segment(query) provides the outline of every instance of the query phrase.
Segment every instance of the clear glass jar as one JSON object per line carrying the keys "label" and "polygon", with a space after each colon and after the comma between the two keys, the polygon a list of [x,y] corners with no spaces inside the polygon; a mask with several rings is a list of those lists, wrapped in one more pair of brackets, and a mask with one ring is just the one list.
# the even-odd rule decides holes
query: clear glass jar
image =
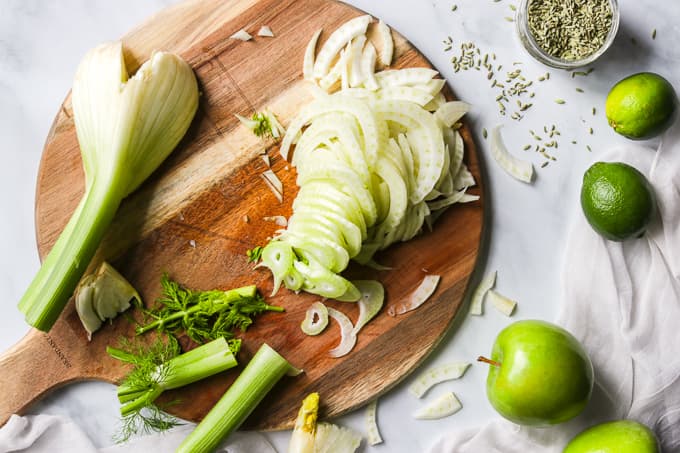
{"label": "clear glass jar", "polygon": [[564,69],[572,69],[582,67],[591,64],[609,48],[614,40],[618,30],[620,14],[617,0],[610,0],[612,14],[611,27],[602,47],[587,57],[579,60],[566,60],[549,54],[537,44],[530,30],[528,20],[528,7],[531,0],[522,0],[517,10],[516,21],[516,27],[519,38],[528,53],[541,63],[552,67]]}

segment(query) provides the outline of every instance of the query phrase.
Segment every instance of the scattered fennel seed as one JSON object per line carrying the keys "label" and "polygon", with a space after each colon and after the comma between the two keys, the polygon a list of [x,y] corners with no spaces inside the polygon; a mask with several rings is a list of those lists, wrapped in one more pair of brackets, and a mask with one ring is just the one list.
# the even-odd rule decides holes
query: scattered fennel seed
{"label": "scattered fennel seed", "polygon": [[556,103],[561,105],[566,103],[566,101],[562,99],[555,99],[555,103]]}
{"label": "scattered fennel seed", "polygon": [[453,6],[452,4],[451,11],[456,11],[458,7],[458,6],[454,4]]}
{"label": "scattered fennel seed", "polygon": [[549,161],[546,161],[541,164],[541,168],[545,168],[549,163]]}
{"label": "scattered fennel seed", "polygon": [[594,132],[592,127],[590,127],[589,130],[589,134],[592,135],[593,135],[593,131]]}
{"label": "scattered fennel seed", "polygon": [[524,151],[526,151],[530,149],[531,147],[531,145],[527,144],[529,145],[525,145],[523,148]]}
{"label": "scattered fennel seed", "polygon": [[587,150],[590,152],[592,151],[591,147],[588,145],[586,145]]}
{"label": "scattered fennel seed", "polygon": [[594,106],[592,109],[592,115],[595,116],[596,114],[596,109]]}
{"label": "scattered fennel seed", "polygon": [[514,18],[510,17],[507,17],[507,15],[504,19],[509,22],[514,22]]}
{"label": "scattered fennel seed", "polygon": [[482,133],[484,139],[486,139],[488,136],[488,132],[486,128],[483,128]]}
{"label": "scattered fennel seed", "polygon": [[574,89],[576,90],[576,91],[580,93],[584,93],[584,90],[578,87]]}
{"label": "scattered fennel seed", "polygon": [[652,36],[651,34],[653,40],[655,40],[657,34],[657,30],[655,29],[653,29],[652,34]]}

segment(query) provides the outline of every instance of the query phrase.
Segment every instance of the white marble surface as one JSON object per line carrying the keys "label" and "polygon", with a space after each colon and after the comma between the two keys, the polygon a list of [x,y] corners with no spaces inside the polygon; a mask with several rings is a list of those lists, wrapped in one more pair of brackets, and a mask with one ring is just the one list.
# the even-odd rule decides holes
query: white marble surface
{"label": "white marble surface", "polygon": [[[551,69],[551,80],[538,86],[534,106],[520,123],[500,116],[484,73],[473,71],[454,73],[441,41],[451,35],[455,46],[463,41],[473,40],[485,52],[494,52],[506,70],[519,60],[524,74],[533,80],[547,70],[524,53],[514,33],[514,25],[503,18],[512,15],[508,5],[518,1],[464,0],[352,0],[347,2],[384,19],[416,45],[450,82],[458,97],[475,105],[468,119],[477,134],[481,159],[485,165],[487,193],[487,238],[476,276],[495,269],[499,272],[497,287],[502,293],[521,301],[514,319],[531,318],[553,319],[559,309],[561,260],[570,216],[579,215],[578,196],[583,171],[606,147],[626,141],[609,130],[603,115],[606,92],[614,82],[631,73],[648,70],[662,74],[680,89],[679,3],[673,0],[620,0],[621,29],[612,49],[597,63],[591,76],[573,78],[566,72]],[[3,293],[0,323],[0,351],[8,348],[28,330],[15,306],[39,265],[35,244],[33,210],[35,183],[42,146],[57,109],[70,86],[75,67],[85,51],[102,41],[114,39],[174,0],[59,0],[3,0],[0,10],[0,136],[3,140],[0,155],[4,163],[0,168],[0,238],[0,287]],[[409,416],[421,403],[406,391],[410,378],[379,401],[379,422],[385,443],[365,451],[420,452],[446,431],[481,424],[496,416],[486,400],[484,390],[486,369],[475,364],[462,380],[441,384],[428,397],[449,389],[458,395],[465,408],[456,415],[437,421],[418,421]],[[91,382],[71,385],[53,393],[31,409],[32,413],[57,413],[71,416],[99,445],[109,444],[117,422],[117,404],[113,385]],[[487,144],[482,140],[480,130],[504,123],[506,142],[517,154],[530,139],[528,130],[542,131],[544,125],[556,124],[562,135],[556,161],[541,169],[533,185],[526,185],[511,179],[491,161]],[[473,361],[480,354],[489,353],[495,334],[511,321],[490,309],[484,317],[468,317],[462,312],[453,329],[423,367],[458,359]],[[363,431],[363,410],[340,418],[338,422]],[[268,435],[279,451],[284,451],[289,433],[275,433]],[[544,161],[537,153],[523,153],[538,165]],[[565,106],[553,103],[557,97],[567,100]],[[657,28],[657,40],[651,40],[652,29]],[[593,105],[598,111],[595,117],[590,113]],[[584,94],[575,91],[576,86],[585,90]],[[455,2],[458,11],[450,11]],[[589,143],[592,154],[584,148]]]}

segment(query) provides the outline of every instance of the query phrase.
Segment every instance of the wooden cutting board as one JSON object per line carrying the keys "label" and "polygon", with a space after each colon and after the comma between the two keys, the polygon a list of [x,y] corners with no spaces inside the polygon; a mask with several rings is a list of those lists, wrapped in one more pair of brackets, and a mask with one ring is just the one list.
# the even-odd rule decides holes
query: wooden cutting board
{"label": "wooden cutting board", "polygon": [[[198,289],[228,288],[255,283],[266,296],[273,288],[269,272],[249,265],[245,251],[263,243],[280,227],[262,218],[275,215],[289,216],[296,190],[294,170],[279,156],[277,143],[257,138],[237,122],[234,113],[248,116],[267,107],[286,124],[311,97],[302,78],[301,63],[305,46],[315,30],[323,26],[322,42],[341,24],[362,12],[331,0],[192,0],[164,11],[124,37],[128,62],[136,68],[156,48],[180,53],[196,71],[202,95],[197,116],[185,139],[147,183],[125,200],[95,260],[107,259],[129,279],[149,304],[160,294],[159,278],[164,271],[187,286]],[[354,267],[347,272],[351,277],[377,278],[386,286],[386,308],[364,328],[352,353],[336,360],[326,354],[339,340],[339,330],[335,322],[319,337],[307,337],[298,328],[308,306],[319,297],[282,290],[268,301],[286,308],[285,314],[268,313],[258,318],[245,335],[239,362],[245,365],[264,340],[305,373],[297,377],[284,378],[246,423],[246,427],[271,430],[291,427],[302,398],[312,390],[321,393],[322,417],[331,417],[355,409],[390,389],[424,360],[443,336],[460,307],[478,253],[482,229],[483,211],[481,201],[452,207],[429,232],[408,243],[395,246],[377,258],[393,269],[380,272]],[[0,424],[54,388],[76,380],[95,379],[116,383],[129,369],[105,354],[106,345],[116,345],[120,336],[133,336],[133,324],[122,316],[96,333],[89,343],[71,302],[49,334],[34,330],[0,359]],[[37,183],[36,206],[37,239],[40,256],[44,258],[83,194],[83,175],[70,104],[67,96],[47,138]],[[168,411],[189,420],[201,420],[237,375],[241,367],[169,394],[165,400],[180,398]],[[401,303],[427,274],[440,274],[443,278],[434,296],[418,310],[394,318],[386,315],[387,307]],[[428,60],[395,32],[396,55],[393,67],[429,66]],[[280,204],[259,176],[267,168],[259,155],[265,150],[284,185],[284,202]],[[472,192],[481,195],[481,178],[471,134],[466,126],[461,130],[466,144],[466,161],[479,184]],[[277,37],[257,37],[248,43],[228,38],[242,27],[255,36],[261,25],[269,25]],[[357,305],[331,301],[327,303],[357,320]]]}

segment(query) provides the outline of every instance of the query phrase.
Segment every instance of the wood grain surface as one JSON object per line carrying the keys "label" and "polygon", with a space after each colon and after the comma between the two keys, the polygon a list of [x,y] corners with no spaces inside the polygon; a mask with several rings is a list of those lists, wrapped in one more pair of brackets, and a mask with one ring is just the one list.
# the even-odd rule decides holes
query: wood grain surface
{"label": "wood grain surface", "polygon": [[[123,37],[128,63],[136,68],[155,49],[177,52],[194,67],[202,94],[198,114],[181,145],[143,186],[124,201],[94,261],[108,259],[138,289],[148,305],[160,294],[160,276],[164,272],[187,286],[198,289],[228,288],[255,283],[265,296],[272,291],[270,272],[252,267],[244,251],[264,243],[279,227],[262,219],[266,216],[289,216],[296,190],[294,170],[279,156],[277,142],[258,139],[235,119],[235,112],[246,116],[267,107],[286,125],[311,97],[300,71],[305,46],[315,30],[323,26],[322,43],[338,25],[362,13],[342,3],[326,0],[192,0],[166,10]],[[308,337],[298,328],[307,307],[319,297],[281,290],[269,303],[284,306],[287,312],[263,314],[245,334],[239,362],[244,365],[264,341],[306,373],[283,379],[246,422],[246,428],[273,429],[291,428],[301,399],[312,390],[321,393],[323,419],[353,410],[390,389],[421,362],[445,334],[459,308],[478,254],[482,229],[483,201],[452,207],[436,224],[434,229],[407,243],[397,245],[377,257],[392,270],[379,272],[352,265],[346,276],[379,279],[386,286],[386,308],[364,328],[352,353],[336,360],[326,354],[339,340],[339,330],[335,322],[318,337]],[[115,345],[121,336],[133,336],[134,325],[123,316],[102,328],[89,343],[71,302],[49,334],[33,331],[0,359],[0,385],[4,395],[0,404],[0,424],[52,389],[76,380],[93,379],[117,383],[129,369],[105,354],[106,345]],[[36,206],[37,241],[40,254],[44,258],[83,194],[83,175],[70,102],[67,96],[47,138],[37,183]],[[239,373],[240,367],[164,396],[166,400],[181,399],[168,410],[186,420],[200,420]],[[403,301],[428,273],[443,276],[435,295],[418,310],[396,317],[386,315],[387,308]],[[393,67],[430,66],[428,61],[402,37],[395,33],[396,56]],[[280,204],[259,176],[267,168],[259,155],[268,153],[273,169],[284,183],[284,202]],[[481,176],[470,131],[463,126],[467,163],[480,185],[471,192],[481,194]],[[261,25],[268,25],[277,36],[243,42],[228,37],[243,27],[254,35]],[[356,304],[328,301],[356,321]]]}

